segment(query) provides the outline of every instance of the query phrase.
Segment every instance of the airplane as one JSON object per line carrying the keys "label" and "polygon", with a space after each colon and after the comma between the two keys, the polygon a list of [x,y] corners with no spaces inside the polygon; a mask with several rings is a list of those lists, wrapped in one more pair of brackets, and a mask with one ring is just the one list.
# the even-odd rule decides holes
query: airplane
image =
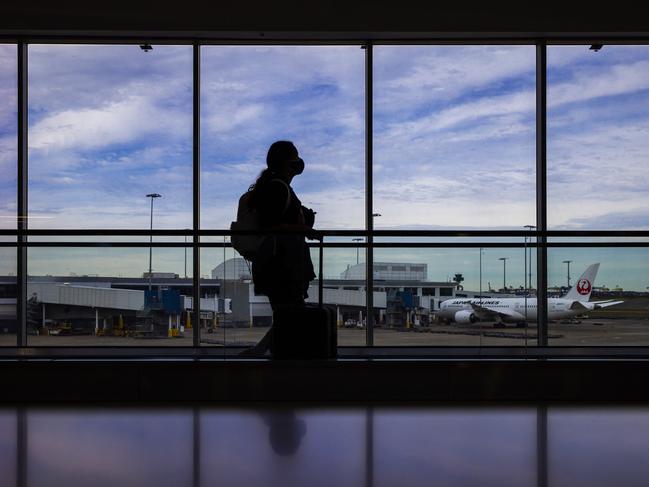
{"label": "airplane", "polygon": [[[527,298],[459,298],[443,301],[440,305],[439,318],[449,323],[467,324],[479,321],[495,321],[495,326],[503,325],[507,322],[514,323],[537,322],[537,298],[529,297]],[[586,312],[619,304],[623,302],[611,300],[599,301],[588,301],[592,292],[595,279],[600,264],[596,263],[589,266],[565,295],[559,298],[548,298],[548,320],[556,320],[569,318]]]}

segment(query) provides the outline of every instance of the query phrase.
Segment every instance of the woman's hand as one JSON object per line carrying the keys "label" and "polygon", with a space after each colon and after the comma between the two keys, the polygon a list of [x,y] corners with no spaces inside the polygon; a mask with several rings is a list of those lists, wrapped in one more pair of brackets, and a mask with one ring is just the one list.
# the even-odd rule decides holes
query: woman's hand
{"label": "woman's hand", "polygon": [[307,233],[305,233],[306,238],[310,239],[311,240],[317,240],[322,241],[323,237],[322,233],[319,231],[312,228],[309,228]]}
{"label": "woman's hand", "polygon": [[304,222],[307,227],[313,228],[315,219],[315,216],[316,212],[315,212],[311,209],[304,206],[302,206],[301,209],[304,218]]}

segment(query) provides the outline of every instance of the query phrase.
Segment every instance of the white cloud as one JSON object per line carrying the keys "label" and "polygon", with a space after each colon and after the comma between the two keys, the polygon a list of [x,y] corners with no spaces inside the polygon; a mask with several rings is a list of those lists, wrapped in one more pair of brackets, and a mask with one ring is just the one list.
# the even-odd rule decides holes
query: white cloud
{"label": "white cloud", "polygon": [[548,86],[548,107],[555,107],[563,104],[587,101],[602,97],[626,94],[649,89],[649,61],[642,60],[627,64],[619,64],[604,68],[587,68],[577,71],[572,78],[564,82]]}
{"label": "white cloud", "polygon": [[375,49],[375,96],[377,113],[392,113],[396,111],[410,112],[432,103],[448,103],[458,97],[510,80],[514,80],[529,85],[534,83],[535,51],[533,46],[386,46],[380,46]]}
{"label": "white cloud", "polygon": [[29,140],[30,150],[51,151],[70,149],[78,151],[105,148],[118,144],[132,143],[136,141],[146,143],[143,139],[155,135],[177,138],[191,134],[191,127],[186,126],[191,119],[181,113],[169,112],[153,105],[150,100],[140,97],[130,97],[121,101],[98,107],[62,111],[46,117],[30,127],[30,136]]}

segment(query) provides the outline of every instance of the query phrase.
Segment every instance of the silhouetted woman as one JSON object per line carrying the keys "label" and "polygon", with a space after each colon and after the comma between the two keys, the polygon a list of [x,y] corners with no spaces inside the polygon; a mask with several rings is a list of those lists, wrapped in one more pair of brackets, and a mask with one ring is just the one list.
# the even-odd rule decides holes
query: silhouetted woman
{"label": "silhouetted woman", "polygon": [[[260,175],[251,189],[252,193],[250,203],[259,214],[263,229],[270,233],[264,240],[252,264],[252,271],[255,293],[267,295],[274,314],[280,307],[304,305],[310,281],[316,277],[305,237],[317,238],[317,234],[313,229],[315,212],[303,206],[290,185],[294,177],[302,173],[304,169],[304,162],[298,155],[298,150],[291,141],[277,141],[270,146],[266,159],[267,167]],[[269,348],[272,331],[272,327],[251,352],[262,353]],[[276,230],[293,232],[295,233],[271,234]]]}

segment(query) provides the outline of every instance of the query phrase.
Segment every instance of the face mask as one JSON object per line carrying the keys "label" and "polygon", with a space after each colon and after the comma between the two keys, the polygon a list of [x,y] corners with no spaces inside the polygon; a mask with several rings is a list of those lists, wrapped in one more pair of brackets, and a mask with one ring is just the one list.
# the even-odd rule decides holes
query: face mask
{"label": "face mask", "polygon": [[290,166],[293,171],[296,175],[302,174],[303,170],[304,172],[305,165],[304,161],[300,158],[296,159],[298,160],[290,161]]}

